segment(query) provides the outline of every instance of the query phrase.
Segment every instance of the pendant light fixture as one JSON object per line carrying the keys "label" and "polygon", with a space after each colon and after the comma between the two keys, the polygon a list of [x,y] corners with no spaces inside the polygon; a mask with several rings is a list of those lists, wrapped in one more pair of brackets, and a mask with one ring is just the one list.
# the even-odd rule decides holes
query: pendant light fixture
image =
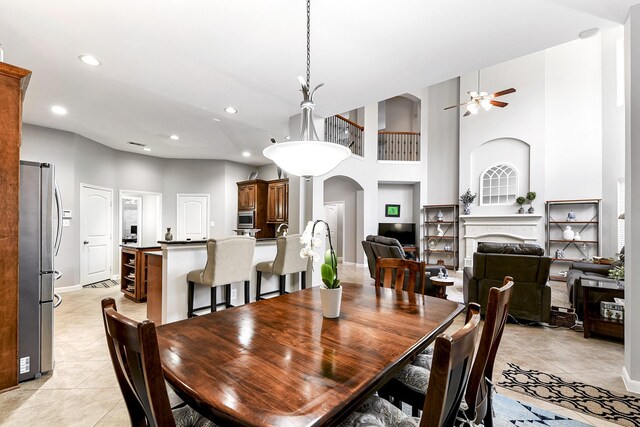
{"label": "pendant light fixture", "polygon": [[263,150],[264,156],[273,161],[280,168],[292,175],[300,176],[308,180],[312,177],[324,175],[332,170],[351,155],[350,149],[346,147],[332,142],[320,141],[316,132],[313,119],[313,111],[315,107],[313,97],[317,89],[325,84],[321,83],[311,90],[310,77],[310,0],[307,0],[307,46],[306,81],[302,76],[298,77],[303,95],[303,100],[301,104],[301,131],[300,140],[276,143]]}

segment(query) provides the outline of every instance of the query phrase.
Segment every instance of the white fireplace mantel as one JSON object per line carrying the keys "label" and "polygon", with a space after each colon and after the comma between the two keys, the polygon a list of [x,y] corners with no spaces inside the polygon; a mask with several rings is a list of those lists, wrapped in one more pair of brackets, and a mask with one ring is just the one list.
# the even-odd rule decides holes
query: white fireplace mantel
{"label": "white fireplace mantel", "polygon": [[477,247],[478,242],[486,241],[504,243],[537,243],[539,234],[538,229],[542,215],[538,214],[509,214],[507,215],[461,215],[460,220],[463,226],[463,231],[462,236],[464,240],[465,250],[464,266],[472,266],[473,258],[473,254]]}

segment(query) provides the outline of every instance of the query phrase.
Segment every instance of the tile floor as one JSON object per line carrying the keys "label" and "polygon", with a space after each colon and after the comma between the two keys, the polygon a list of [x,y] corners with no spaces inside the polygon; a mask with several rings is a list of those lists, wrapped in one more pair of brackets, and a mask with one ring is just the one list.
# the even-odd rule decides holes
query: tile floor
{"label": "tile floor", "polygon": [[[63,294],[63,304],[56,310],[55,335],[56,364],[53,373],[36,380],[23,383],[18,389],[0,394],[0,426],[128,426],[129,419],[114,375],[105,341],[100,309],[100,299],[109,296],[114,297],[121,312],[137,320],[145,319],[146,304],[137,304],[125,299],[116,287],[81,290]],[[509,323],[505,331],[497,358],[495,372],[496,381],[507,362],[513,362],[525,367],[558,374],[617,391],[625,392],[620,373],[624,360],[623,344],[595,338],[585,340],[581,333],[570,330],[522,326]],[[503,389],[498,390],[505,395],[572,418],[598,426],[614,425],[545,402]],[[342,265],[340,272],[343,281],[370,281],[367,268]],[[554,301],[561,303],[566,300],[562,284],[553,284]],[[460,299],[461,279],[457,274],[457,284],[450,292],[450,299]],[[461,315],[451,327],[456,330],[463,322]]]}

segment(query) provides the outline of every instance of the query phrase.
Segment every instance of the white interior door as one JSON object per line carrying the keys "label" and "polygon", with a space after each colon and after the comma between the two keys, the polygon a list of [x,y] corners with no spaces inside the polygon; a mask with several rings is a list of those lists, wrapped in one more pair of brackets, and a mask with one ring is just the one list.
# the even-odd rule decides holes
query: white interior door
{"label": "white interior door", "polygon": [[207,239],[209,236],[209,194],[177,194],[177,240],[196,240]]}
{"label": "white interior door", "polygon": [[110,279],[112,274],[112,258],[113,248],[112,233],[113,229],[112,206],[113,190],[82,184],[81,185],[80,215],[81,229],[80,237],[81,269],[81,284],[83,285]]}
{"label": "white interior door", "polygon": [[[325,204],[325,216],[327,224],[329,225],[331,241],[335,251],[336,251],[336,255],[339,259],[342,255],[341,251],[339,250],[337,234],[338,228],[338,206],[335,204]],[[327,249],[328,247],[328,241],[327,243]]]}

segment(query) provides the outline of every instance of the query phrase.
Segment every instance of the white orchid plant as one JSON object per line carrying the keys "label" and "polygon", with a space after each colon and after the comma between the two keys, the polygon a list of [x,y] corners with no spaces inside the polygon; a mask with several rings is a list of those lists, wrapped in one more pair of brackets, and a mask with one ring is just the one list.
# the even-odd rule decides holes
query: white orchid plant
{"label": "white orchid plant", "polygon": [[[310,258],[314,262],[318,262],[322,256],[313,249],[320,248],[322,243],[320,238],[316,236],[323,234],[321,228],[325,228],[329,242],[329,248],[325,253],[324,258],[324,262],[321,266],[321,275],[324,285],[329,289],[335,289],[340,287],[340,280],[338,279],[337,262],[337,258],[331,242],[330,231],[329,225],[324,220],[309,221],[299,241],[304,245],[300,252],[301,258]],[[316,225],[320,226],[316,233]]]}

